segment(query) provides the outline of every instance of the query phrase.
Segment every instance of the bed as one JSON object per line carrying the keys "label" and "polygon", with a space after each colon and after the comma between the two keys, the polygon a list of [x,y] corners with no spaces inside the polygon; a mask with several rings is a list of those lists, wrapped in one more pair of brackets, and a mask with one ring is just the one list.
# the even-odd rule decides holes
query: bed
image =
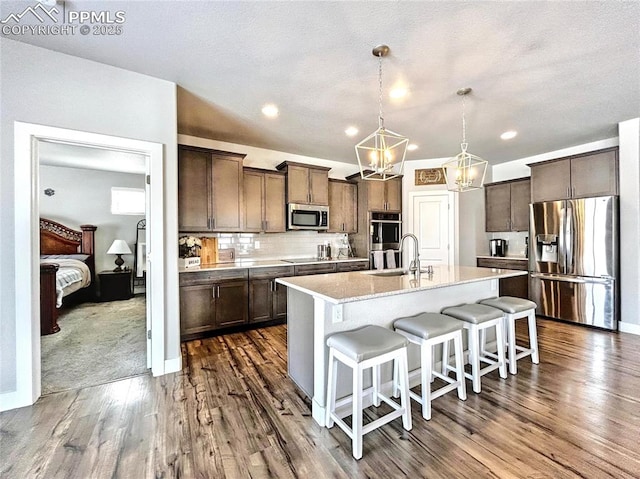
{"label": "bed", "polygon": [[75,230],[49,219],[40,218],[40,273],[41,335],[57,333],[61,329],[57,323],[58,315],[58,310],[63,301],[73,297],[74,301],[86,301],[95,299],[95,234],[97,227],[92,225],[81,225],[81,231]]}

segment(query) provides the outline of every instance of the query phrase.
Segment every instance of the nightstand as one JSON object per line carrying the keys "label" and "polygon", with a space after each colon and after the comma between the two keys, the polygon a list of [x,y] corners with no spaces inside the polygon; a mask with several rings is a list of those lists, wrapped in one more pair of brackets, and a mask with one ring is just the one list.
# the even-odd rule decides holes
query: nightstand
{"label": "nightstand", "polygon": [[131,287],[132,277],[132,270],[127,270],[119,272],[109,271],[102,271],[98,273],[99,283],[100,301],[103,302],[129,299],[133,296]]}

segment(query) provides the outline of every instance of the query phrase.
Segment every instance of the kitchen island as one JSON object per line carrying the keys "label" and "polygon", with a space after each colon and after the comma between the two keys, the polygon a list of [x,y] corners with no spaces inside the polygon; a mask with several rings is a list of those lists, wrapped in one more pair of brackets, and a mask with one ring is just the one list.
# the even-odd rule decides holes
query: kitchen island
{"label": "kitchen island", "polygon": [[[417,278],[410,274],[402,274],[401,270],[368,271],[279,278],[278,283],[288,287],[287,320],[288,374],[312,400],[312,416],[319,424],[324,425],[328,352],[326,337],[334,333],[354,329],[370,324],[374,324],[391,328],[395,319],[423,312],[439,312],[446,307],[498,296],[498,279],[526,275],[526,271],[458,266],[433,266],[433,274],[423,273]],[[351,385],[351,373],[343,365],[339,365],[337,397],[344,399],[338,402],[347,416],[350,403]],[[381,373],[383,391],[390,392],[391,367],[387,366]],[[409,349],[409,370],[416,370],[419,366],[419,358],[417,350]],[[410,374],[411,387],[419,383],[419,378],[417,374]],[[367,393],[363,399],[365,407],[371,403],[371,396]],[[365,376],[365,386],[370,385],[370,377]]]}

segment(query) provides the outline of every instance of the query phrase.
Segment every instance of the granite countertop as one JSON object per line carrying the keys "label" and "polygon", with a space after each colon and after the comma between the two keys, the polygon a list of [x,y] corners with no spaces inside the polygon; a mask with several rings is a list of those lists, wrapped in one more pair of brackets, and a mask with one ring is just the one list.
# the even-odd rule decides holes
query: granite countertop
{"label": "granite countertop", "polygon": [[477,255],[477,258],[487,259],[498,260],[515,260],[528,261],[528,258],[523,255],[508,255],[503,257],[499,257],[487,255]]}
{"label": "granite countertop", "polygon": [[[491,268],[482,268],[463,266],[441,266],[435,265],[433,275],[422,273],[419,280],[414,279],[413,275],[391,276],[377,276],[375,270],[290,277],[278,278],[276,282],[300,291],[336,304],[365,300],[380,297],[390,296],[469,283],[524,275],[529,274],[525,271]],[[388,274],[403,270],[382,270]]]}
{"label": "granite countertop", "polygon": [[278,267],[314,264],[335,263],[365,261],[370,261],[366,258],[356,257],[345,258],[325,260],[319,260],[309,259],[309,261],[299,262],[294,262],[286,261],[287,258],[281,259],[251,260],[240,260],[235,262],[227,263],[203,264],[197,267],[185,268],[179,266],[179,273],[186,273],[206,271],[217,270],[225,270],[236,269],[255,268]]}

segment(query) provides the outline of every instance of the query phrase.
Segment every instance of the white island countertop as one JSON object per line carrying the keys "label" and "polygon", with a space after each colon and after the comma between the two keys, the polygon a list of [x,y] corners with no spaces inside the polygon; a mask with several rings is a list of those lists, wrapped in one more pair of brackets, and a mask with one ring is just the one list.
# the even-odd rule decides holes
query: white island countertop
{"label": "white island countertop", "polygon": [[399,276],[382,276],[375,273],[391,274],[401,270],[364,271],[277,278],[277,282],[283,285],[322,299],[331,303],[338,304],[409,293],[483,281],[524,275],[529,274],[525,271],[493,268],[483,268],[463,266],[443,266],[435,265],[433,274],[421,273],[419,280],[410,274]]}

